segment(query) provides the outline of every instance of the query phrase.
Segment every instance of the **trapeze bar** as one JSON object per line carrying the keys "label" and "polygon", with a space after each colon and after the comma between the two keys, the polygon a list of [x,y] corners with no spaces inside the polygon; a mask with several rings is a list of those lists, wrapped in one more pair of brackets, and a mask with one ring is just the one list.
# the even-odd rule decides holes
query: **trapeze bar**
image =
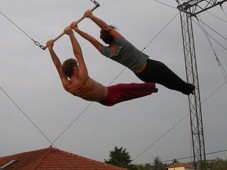
{"label": "trapeze bar", "polygon": [[[64,32],[63,32],[55,38],[53,39],[54,43],[56,41],[64,35]],[[95,6],[90,10],[93,11],[99,7],[101,6],[99,5],[96,1]],[[77,23],[81,22],[85,17],[83,15],[81,18],[77,20]],[[41,49],[45,50],[47,47],[48,46],[43,46]]]}

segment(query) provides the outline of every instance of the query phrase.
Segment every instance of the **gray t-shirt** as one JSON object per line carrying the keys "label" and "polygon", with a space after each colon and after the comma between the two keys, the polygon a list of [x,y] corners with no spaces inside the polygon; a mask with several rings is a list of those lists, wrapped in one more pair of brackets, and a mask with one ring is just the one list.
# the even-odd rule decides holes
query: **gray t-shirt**
{"label": "gray t-shirt", "polygon": [[115,39],[114,43],[116,51],[113,53],[110,48],[109,46],[105,46],[100,50],[101,54],[127,67],[132,70],[136,70],[142,67],[146,62],[149,56],[148,56],[141,51],[139,50],[135,47],[123,37],[120,37]]}

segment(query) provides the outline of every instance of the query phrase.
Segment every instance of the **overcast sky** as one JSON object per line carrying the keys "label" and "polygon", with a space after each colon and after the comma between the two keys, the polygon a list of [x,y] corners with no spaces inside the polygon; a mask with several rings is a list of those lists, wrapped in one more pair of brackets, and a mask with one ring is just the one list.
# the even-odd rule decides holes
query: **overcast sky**
{"label": "overcast sky", "polygon": [[[97,103],[92,103],[71,95],[65,92],[47,50],[42,50],[34,44],[31,38],[45,45],[47,40],[54,38],[62,32],[65,27],[82,16],[85,10],[91,8],[95,5],[88,0],[67,0],[63,1],[49,0],[42,1],[28,0],[0,0],[0,11],[20,27],[24,33],[0,14],[1,29],[0,34],[0,116],[0,156],[4,156],[48,147],[52,144],[59,149],[100,161],[109,158],[109,151],[114,149],[114,146],[126,148],[135,163],[146,163],[153,162],[154,157],[159,156],[162,161],[192,156],[192,149],[190,127],[188,97],[157,84],[158,93],[142,98],[118,104],[112,107],[107,107]],[[101,6],[93,13],[110,24],[115,25],[121,33],[139,49],[147,47],[143,52],[149,55],[151,59],[162,61],[184,80],[186,80],[180,22],[179,12],[176,8],[177,4],[174,0],[162,0],[158,1],[148,0],[116,0],[112,1],[98,0]],[[227,35],[227,3],[225,3],[222,10],[219,6],[204,13],[200,14],[201,19],[214,30],[206,29],[224,48],[211,39],[213,50],[203,31],[195,23],[197,18],[193,18],[194,32],[199,78],[203,118],[206,153],[226,150],[227,134],[226,130],[227,118],[227,85],[226,80],[217,61],[217,58],[225,70],[227,70],[227,45],[226,41]],[[108,85],[114,80],[113,84],[122,83],[141,82],[132,72],[119,64],[104,57],[88,42],[75,34],[81,45],[90,76],[104,85]],[[55,50],[62,61],[73,56],[70,42],[68,36],[64,36],[55,43]],[[98,38],[99,34],[99,28],[89,20],[85,19],[79,24],[80,28]],[[219,157],[227,160],[227,151],[207,156],[208,160]],[[173,18],[173,20],[160,34],[160,32]]]}

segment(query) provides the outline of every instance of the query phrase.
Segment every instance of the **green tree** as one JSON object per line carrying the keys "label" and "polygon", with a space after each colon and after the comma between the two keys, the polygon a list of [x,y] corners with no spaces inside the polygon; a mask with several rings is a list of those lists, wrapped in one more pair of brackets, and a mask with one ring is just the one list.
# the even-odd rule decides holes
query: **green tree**
{"label": "green tree", "polygon": [[180,163],[176,160],[178,159],[174,159],[172,163],[172,164],[176,163]]}
{"label": "green tree", "polygon": [[132,168],[132,165],[129,164],[133,161],[130,158],[130,156],[128,152],[126,152],[126,149],[120,148],[119,148],[115,146],[114,150],[112,151],[110,151],[109,158],[108,160],[104,160],[105,163],[111,164],[119,167],[128,168],[128,169]]}
{"label": "green tree", "polygon": [[158,170],[165,170],[166,169],[166,165],[162,163],[160,158],[158,156],[154,158],[154,162],[153,169]]}
{"label": "green tree", "polygon": [[217,159],[208,162],[207,160],[207,169],[212,170],[226,170],[227,168],[227,160],[219,159],[221,158],[215,158]]}

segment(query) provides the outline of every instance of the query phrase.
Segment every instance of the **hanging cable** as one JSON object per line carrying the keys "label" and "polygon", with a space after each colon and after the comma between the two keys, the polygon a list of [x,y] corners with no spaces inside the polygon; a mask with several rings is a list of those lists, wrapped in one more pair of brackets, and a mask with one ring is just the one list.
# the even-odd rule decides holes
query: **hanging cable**
{"label": "hanging cable", "polygon": [[[221,150],[213,152],[206,153],[205,155],[210,155],[220,153],[227,152],[227,149],[223,149],[225,150]],[[181,160],[193,158],[193,156],[186,156],[188,157],[183,157],[175,159],[176,160],[178,161]],[[172,159],[168,159],[170,160],[161,161],[162,163],[171,162],[174,160]]]}
{"label": "hanging cable", "polygon": [[[210,40],[209,35],[206,30],[205,26],[199,22],[199,24],[198,22],[199,26],[203,31],[205,35],[205,36],[207,39],[211,47],[217,62],[220,68],[225,81],[227,84],[227,73],[224,68],[215,50]],[[201,18],[200,19],[201,21]]]}
{"label": "hanging cable", "polygon": [[[222,149],[224,150],[221,150],[213,152],[206,153],[205,155],[211,155],[219,153],[227,152],[227,149]],[[185,156],[187,157],[183,157],[174,159],[175,160],[179,161],[180,160],[191,159],[194,157],[192,156]],[[173,159],[171,159],[162,161],[160,162],[163,163],[163,164],[169,162],[173,162]],[[139,165],[143,165],[141,166],[149,164],[150,165],[154,165],[154,163],[147,163],[143,164],[136,164]]]}
{"label": "hanging cable", "polygon": [[[175,128],[184,120],[191,114],[189,113],[186,115],[175,124],[162,135],[154,142],[145,149],[132,160],[133,161],[137,160],[140,157],[146,152],[149,150],[157,143],[169,133]],[[203,100],[202,103],[203,104],[216,93],[225,85],[226,85],[226,82],[225,82],[215,90],[209,95],[208,96],[208,97]]]}
{"label": "hanging cable", "polygon": [[225,18],[227,18],[227,15],[223,8],[222,4],[220,4],[220,8],[221,8],[224,14]]}
{"label": "hanging cable", "polygon": [[[225,50],[227,51],[227,48],[223,45],[220,43],[214,38],[209,34],[207,33],[208,36],[212,39]],[[201,29],[203,30],[201,31],[204,31],[202,27],[200,27],[200,25],[196,22],[194,21],[196,20],[193,20],[197,26]],[[200,21],[199,18],[198,21]]]}
{"label": "hanging cable", "polygon": [[144,47],[142,51],[143,51],[156,39],[166,28],[179,14],[179,12],[166,24],[154,38]]}
{"label": "hanging cable", "polygon": [[164,5],[172,8],[177,9],[177,8],[163,2],[156,0],[152,0],[154,1]]}
{"label": "hanging cable", "polygon": [[[20,27],[14,22],[6,15],[1,11],[0,12],[2,16],[3,16],[10,22],[20,30],[20,31],[34,42],[36,46],[40,47],[43,51],[44,50],[48,47],[46,46],[41,45],[38,41],[35,40],[29,35]],[[101,5],[96,1],[94,0],[89,0],[95,4],[95,7],[94,7],[90,10],[93,11]],[[60,35],[59,35],[54,39],[52,40],[56,41],[65,34],[64,33],[63,31]],[[85,18],[84,16],[80,18],[77,22],[78,23],[84,19]]]}
{"label": "hanging cable", "polygon": [[1,10],[0,12],[3,17],[4,17],[15,26],[25,35],[32,40],[35,44],[36,45],[42,49],[44,49],[44,45],[43,47],[39,42],[35,40],[29,35],[20,27],[8,17],[7,18],[7,14],[6,16]]}
{"label": "hanging cable", "polygon": [[136,160],[146,152],[157,143],[163,138],[171,131],[177,126],[190,115],[188,114],[186,115],[173,126],[167,131],[162,135],[154,142],[150,145],[144,150],[133,159],[132,161],[135,161]]}
{"label": "hanging cable", "polygon": [[225,20],[213,14],[208,11],[205,11],[217,19],[223,22],[227,22],[227,20]]}
{"label": "hanging cable", "polygon": [[225,40],[227,40],[227,38],[222,35],[208,25],[200,19],[197,19],[202,23],[204,23],[202,24],[207,26],[205,27],[207,27],[213,31],[214,32]]}
{"label": "hanging cable", "polygon": [[212,97],[210,96],[212,96],[220,90],[223,86],[227,84],[225,81],[222,85],[221,85],[209,95],[204,99],[203,103],[210,98]]}
{"label": "hanging cable", "polygon": [[205,25],[212,30],[217,34],[223,38],[223,39],[227,40],[227,38],[226,38],[210,27],[201,20],[201,19],[202,18],[198,19],[198,24],[195,22],[203,31],[212,49],[215,56],[215,58],[220,68],[222,74],[226,83],[227,83],[227,72],[226,72],[224,67],[221,62],[211,42],[209,37],[210,37],[222,47],[226,50],[227,50],[227,48],[226,48],[217,41],[217,40],[210,36],[206,30],[205,26],[203,25]]}
{"label": "hanging cable", "polygon": [[94,103],[92,102],[89,104],[88,104],[86,108],[74,119],[73,118],[73,122],[72,120],[71,123],[58,135],[52,143],[53,144],[68,130],[83,114],[89,109],[87,108],[91,108],[89,107]]}
{"label": "hanging cable", "polygon": [[53,143],[51,141],[44,133],[31,119],[30,117],[29,119],[29,117],[16,103],[6,92],[6,90],[5,92],[1,86],[0,88],[1,90],[10,100],[21,112],[30,122],[45,138],[51,145]]}

